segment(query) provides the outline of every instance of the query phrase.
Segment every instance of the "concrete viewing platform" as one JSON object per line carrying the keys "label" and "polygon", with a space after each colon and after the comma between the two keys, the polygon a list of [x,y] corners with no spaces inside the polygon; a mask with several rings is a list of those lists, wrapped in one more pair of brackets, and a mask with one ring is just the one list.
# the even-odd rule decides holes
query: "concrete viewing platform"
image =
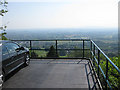
{"label": "concrete viewing platform", "polygon": [[72,60],[68,59],[47,59],[43,60],[39,59],[32,59],[29,66],[25,67],[20,70],[7,80],[6,81],[3,86],[3,88],[86,88],[90,89],[91,88],[98,87],[96,83],[96,85],[94,84],[96,81],[95,77],[94,77],[92,69],[90,65],[89,60],[76,59]]}

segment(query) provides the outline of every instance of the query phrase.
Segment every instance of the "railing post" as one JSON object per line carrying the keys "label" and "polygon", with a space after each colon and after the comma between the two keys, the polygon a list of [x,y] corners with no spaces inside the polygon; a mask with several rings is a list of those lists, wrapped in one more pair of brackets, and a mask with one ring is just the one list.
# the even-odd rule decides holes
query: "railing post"
{"label": "railing post", "polygon": [[30,51],[32,48],[32,44],[30,39]]}
{"label": "railing post", "polygon": [[92,40],[90,43],[90,51],[92,51]]}
{"label": "railing post", "polygon": [[92,50],[92,41],[90,41],[90,49],[91,59],[92,61],[92,52],[91,54]]}
{"label": "railing post", "polygon": [[84,39],[83,41],[83,59],[84,57]]}
{"label": "railing post", "polygon": [[95,45],[92,46],[94,46],[93,49],[93,53],[95,57]]}
{"label": "railing post", "polygon": [[108,87],[107,86],[108,74],[108,60],[106,58],[106,85],[105,86],[106,90],[107,90]]}
{"label": "railing post", "polygon": [[57,54],[57,39],[56,41],[56,56]]}
{"label": "railing post", "polygon": [[33,58],[31,57],[32,55],[31,54],[32,44],[30,39],[30,58]]}
{"label": "railing post", "polygon": [[98,48],[98,79],[99,77],[99,71],[100,59],[100,50]]}
{"label": "railing post", "polygon": [[93,64],[95,67],[95,58],[94,60],[95,54],[95,45],[93,45],[93,55],[94,53],[93,58]]}

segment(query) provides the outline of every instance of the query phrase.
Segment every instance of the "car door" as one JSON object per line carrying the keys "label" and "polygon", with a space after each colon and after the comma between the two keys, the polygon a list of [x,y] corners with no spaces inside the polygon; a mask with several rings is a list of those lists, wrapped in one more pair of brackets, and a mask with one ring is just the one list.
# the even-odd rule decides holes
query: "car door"
{"label": "car door", "polygon": [[2,68],[3,68],[5,73],[6,73],[10,70],[10,66],[9,68],[8,65],[11,61],[7,48],[3,45],[2,46]]}
{"label": "car door", "polygon": [[7,65],[8,70],[9,68],[9,72],[10,72],[17,68],[17,66],[21,64],[23,62],[24,58],[25,57],[20,57],[21,53],[20,55],[20,51],[19,53],[15,50],[18,48],[20,48],[17,44],[13,43],[6,43],[5,46],[7,47],[10,57],[9,63]]}
{"label": "car door", "polygon": [[23,63],[24,63],[24,57],[25,59],[24,50],[20,50],[16,51],[16,49],[20,49],[20,46],[18,44],[14,43],[12,43],[12,44],[14,48],[17,53],[17,65],[19,65]]}

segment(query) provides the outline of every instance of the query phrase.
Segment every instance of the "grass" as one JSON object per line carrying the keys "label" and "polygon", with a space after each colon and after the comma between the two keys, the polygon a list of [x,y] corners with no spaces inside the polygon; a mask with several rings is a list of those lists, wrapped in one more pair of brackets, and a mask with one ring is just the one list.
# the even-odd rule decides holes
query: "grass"
{"label": "grass", "polygon": [[38,56],[39,57],[46,57],[46,56],[48,52],[44,51],[36,51],[38,50],[34,51]]}

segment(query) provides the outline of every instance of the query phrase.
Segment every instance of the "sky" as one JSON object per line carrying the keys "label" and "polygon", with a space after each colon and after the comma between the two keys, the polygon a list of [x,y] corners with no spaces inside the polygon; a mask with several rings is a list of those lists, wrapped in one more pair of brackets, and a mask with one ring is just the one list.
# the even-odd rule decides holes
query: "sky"
{"label": "sky", "polygon": [[34,29],[53,28],[117,28],[118,26],[118,0],[7,0],[9,4],[8,5],[8,12],[2,19],[2,25],[7,24],[9,30],[10,29]]}

